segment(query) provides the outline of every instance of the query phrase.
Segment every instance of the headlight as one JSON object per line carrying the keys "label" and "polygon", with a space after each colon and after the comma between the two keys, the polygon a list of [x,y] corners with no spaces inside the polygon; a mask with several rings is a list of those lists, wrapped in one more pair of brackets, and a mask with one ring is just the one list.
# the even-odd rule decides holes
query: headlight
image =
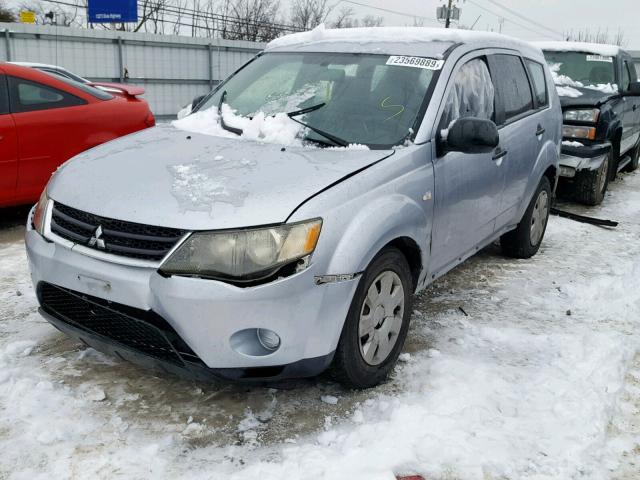
{"label": "headlight", "polygon": [[598,119],[600,113],[599,109],[578,109],[574,110],[566,110],[563,115],[565,120],[575,121],[588,122],[596,123]]}
{"label": "headlight", "polygon": [[581,139],[585,139],[594,140],[595,138],[596,131],[595,127],[577,126],[563,125],[563,132],[562,130],[563,137]]}
{"label": "headlight", "polygon": [[160,268],[161,274],[194,275],[210,278],[234,279],[247,281],[266,277],[274,273],[281,267],[311,255],[315,249],[322,225],[322,219],[315,219],[299,223],[253,229],[213,232],[195,232],[170,256]]}
{"label": "headlight", "polygon": [[44,228],[46,217],[46,213],[49,200],[47,193],[47,189],[45,188],[42,193],[39,199],[34,212],[32,220],[33,227],[39,234],[44,236]]}

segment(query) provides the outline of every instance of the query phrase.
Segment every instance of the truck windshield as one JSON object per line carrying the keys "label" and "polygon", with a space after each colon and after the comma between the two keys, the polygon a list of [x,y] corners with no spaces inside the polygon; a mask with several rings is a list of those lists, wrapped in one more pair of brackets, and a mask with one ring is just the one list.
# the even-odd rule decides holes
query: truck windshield
{"label": "truck windshield", "polygon": [[[267,115],[296,112],[323,104],[320,108],[310,108],[308,112],[296,117],[309,126],[304,139],[321,142],[327,140],[313,128],[345,140],[351,144],[363,144],[373,148],[385,148],[402,143],[413,135],[427,92],[442,61],[426,58],[344,53],[268,53],[259,57],[232,76],[202,103],[198,110],[217,108],[221,102],[221,95],[225,93],[224,103],[229,105],[237,115],[252,117],[261,112]],[[399,59],[408,59],[404,65]]]}
{"label": "truck windshield", "polygon": [[[615,78],[613,57],[584,52],[567,52],[545,51],[544,56],[551,69],[554,73],[556,78],[556,84],[566,85],[579,87],[586,86],[608,84],[615,84]],[[573,83],[578,81],[581,85]]]}

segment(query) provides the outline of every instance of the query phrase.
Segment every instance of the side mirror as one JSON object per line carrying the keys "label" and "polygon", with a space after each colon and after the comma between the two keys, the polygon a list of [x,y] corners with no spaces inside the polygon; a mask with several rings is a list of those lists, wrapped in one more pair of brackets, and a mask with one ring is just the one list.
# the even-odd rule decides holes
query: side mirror
{"label": "side mirror", "polygon": [[627,91],[623,92],[623,96],[640,96],[640,82],[638,81],[634,81],[636,82],[631,82]]}
{"label": "side mirror", "polygon": [[499,143],[499,133],[496,124],[489,120],[472,117],[464,117],[456,120],[446,132],[441,132],[440,143],[440,150],[443,154],[449,151],[454,151],[471,154],[476,153],[488,153],[495,149]]}
{"label": "side mirror", "polygon": [[192,112],[205,97],[205,95],[200,95],[202,96],[195,97],[192,102],[191,105]]}

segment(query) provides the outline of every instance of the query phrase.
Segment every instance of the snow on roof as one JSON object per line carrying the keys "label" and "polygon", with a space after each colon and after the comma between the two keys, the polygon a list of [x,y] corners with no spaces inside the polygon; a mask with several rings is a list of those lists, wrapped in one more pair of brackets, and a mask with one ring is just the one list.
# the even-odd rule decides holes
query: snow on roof
{"label": "snow on roof", "polygon": [[266,50],[284,47],[315,44],[343,42],[360,44],[381,43],[423,43],[428,42],[475,43],[480,42],[507,47],[530,50],[537,48],[526,42],[509,36],[488,32],[481,32],[457,29],[413,27],[380,27],[328,29],[322,24],[312,30],[291,34],[273,40],[266,45]]}
{"label": "snow on roof", "polygon": [[574,52],[585,52],[605,56],[617,56],[620,51],[620,47],[615,45],[589,43],[583,42],[552,41],[542,41],[538,42],[531,42],[541,49],[547,51]]}

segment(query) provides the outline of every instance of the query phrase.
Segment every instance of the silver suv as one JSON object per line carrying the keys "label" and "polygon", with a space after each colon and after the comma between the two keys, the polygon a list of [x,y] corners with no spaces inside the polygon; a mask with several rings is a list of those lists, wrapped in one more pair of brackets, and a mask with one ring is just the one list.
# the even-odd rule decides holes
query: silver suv
{"label": "silver suv", "polygon": [[364,388],[381,383],[394,365],[407,335],[413,294],[498,238],[506,255],[525,259],[537,253],[544,235],[557,176],[562,117],[559,101],[540,49],[500,35],[406,28],[380,29],[318,30],[276,40],[204,99],[194,113],[181,120],[118,139],[77,156],[56,172],[30,217],[26,241],[31,270],[43,316],[62,331],[94,347],[126,359],[199,378],[262,380],[315,375],[333,364],[337,377],[347,385]]}

